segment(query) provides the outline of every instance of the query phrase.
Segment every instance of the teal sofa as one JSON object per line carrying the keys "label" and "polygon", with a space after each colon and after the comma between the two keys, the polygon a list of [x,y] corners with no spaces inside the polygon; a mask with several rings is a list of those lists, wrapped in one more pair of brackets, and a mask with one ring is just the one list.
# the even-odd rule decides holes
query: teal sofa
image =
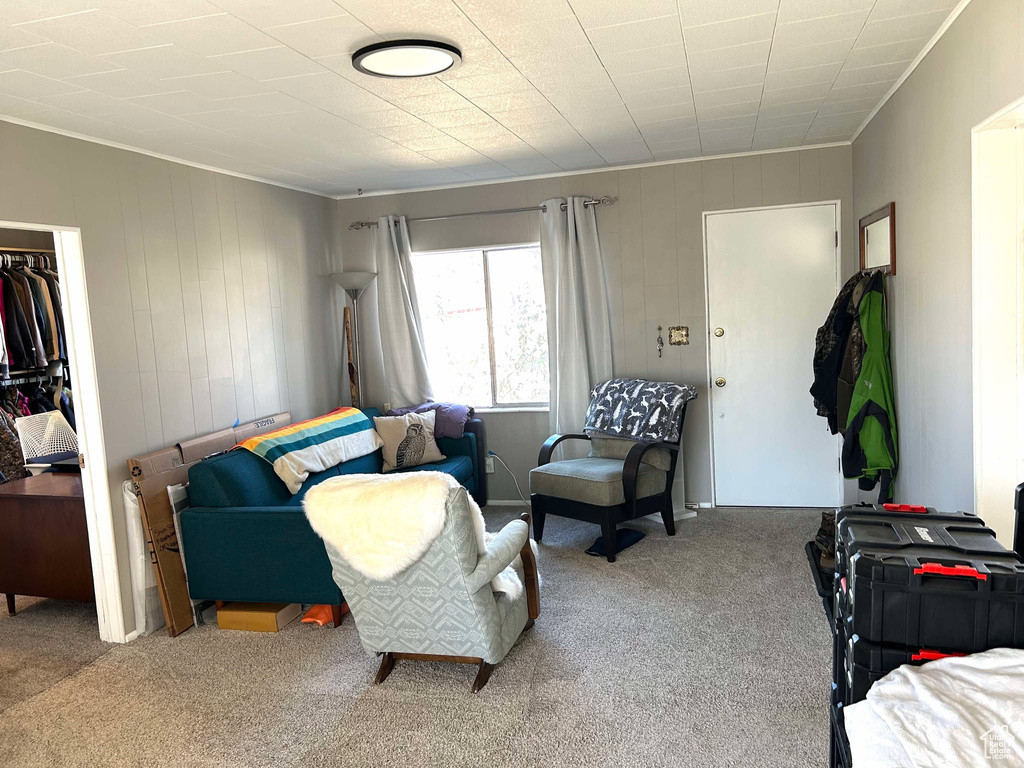
{"label": "teal sofa", "polygon": [[[338,475],[382,472],[382,459],[380,450],[309,477],[298,494],[291,495],[268,462],[246,450],[237,449],[203,460],[189,469],[189,507],[181,513],[181,538],[190,595],[193,600],[296,603],[340,605],[344,599],[333,579],[331,566],[323,543],[308,524],[301,505],[304,494],[312,486]],[[471,419],[462,438],[438,438],[437,443],[446,460],[418,466],[405,471],[436,470],[452,474],[483,507],[486,503],[485,436],[482,421]],[[362,409],[370,417],[381,415],[377,409]]]}

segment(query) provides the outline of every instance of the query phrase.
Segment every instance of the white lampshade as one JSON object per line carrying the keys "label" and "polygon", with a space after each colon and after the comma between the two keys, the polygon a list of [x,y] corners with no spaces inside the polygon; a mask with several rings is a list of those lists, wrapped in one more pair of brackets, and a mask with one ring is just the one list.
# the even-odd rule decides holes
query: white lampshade
{"label": "white lampshade", "polygon": [[376,277],[376,273],[368,272],[346,271],[347,272],[332,273],[330,276],[336,283],[345,289],[347,293],[354,301],[361,293]]}

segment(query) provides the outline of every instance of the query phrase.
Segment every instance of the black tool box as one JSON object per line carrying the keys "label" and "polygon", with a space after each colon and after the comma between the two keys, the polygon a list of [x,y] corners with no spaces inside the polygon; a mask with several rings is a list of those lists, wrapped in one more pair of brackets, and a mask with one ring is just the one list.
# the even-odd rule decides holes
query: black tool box
{"label": "black tool box", "polygon": [[975,523],[890,520],[885,518],[849,517],[842,521],[837,553],[841,550],[849,572],[840,579],[841,598],[837,607],[836,621],[850,621],[849,633],[873,643],[973,653],[997,647],[1024,648],[1024,567],[1014,553],[1002,547],[991,530]]}
{"label": "black tool box", "polygon": [[851,751],[845,728],[843,705],[834,688],[830,708],[830,718],[831,722],[830,733],[830,768],[852,768],[852,760]]}

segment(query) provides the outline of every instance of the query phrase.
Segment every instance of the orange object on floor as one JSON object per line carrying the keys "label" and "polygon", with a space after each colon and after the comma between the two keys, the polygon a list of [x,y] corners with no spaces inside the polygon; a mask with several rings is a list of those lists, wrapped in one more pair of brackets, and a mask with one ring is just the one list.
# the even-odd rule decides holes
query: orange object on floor
{"label": "orange object on floor", "polygon": [[332,605],[322,604],[312,605],[300,621],[303,623],[315,623],[322,626],[332,622],[335,628],[341,624],[342,616],[350,611],[346,602],[339,605]]}

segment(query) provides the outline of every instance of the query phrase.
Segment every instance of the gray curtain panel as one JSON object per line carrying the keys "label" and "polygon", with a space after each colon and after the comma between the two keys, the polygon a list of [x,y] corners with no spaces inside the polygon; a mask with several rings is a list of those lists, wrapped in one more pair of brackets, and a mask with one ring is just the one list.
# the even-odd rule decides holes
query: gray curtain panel
{"label": "gray curtain panel", "polygon": [[546,211],[541,214],[541,251],[547,310],[550,381],[550,428],[553,433],[578,432],[583,427],[592,387],[612,377],[611,328],[604,262],[599,240],[595,210],[584,205],[584,197],[545,200]]}
{"label": "gray curtain panel", "polygon": [[374,241],[375,255],[378,274],[378,308],[385,383],[385,400],[391,407],[414,406],[433,398],[429,377],[422,329],[411,264],[411,248],[405,216],[383,216],[378,219]]}

